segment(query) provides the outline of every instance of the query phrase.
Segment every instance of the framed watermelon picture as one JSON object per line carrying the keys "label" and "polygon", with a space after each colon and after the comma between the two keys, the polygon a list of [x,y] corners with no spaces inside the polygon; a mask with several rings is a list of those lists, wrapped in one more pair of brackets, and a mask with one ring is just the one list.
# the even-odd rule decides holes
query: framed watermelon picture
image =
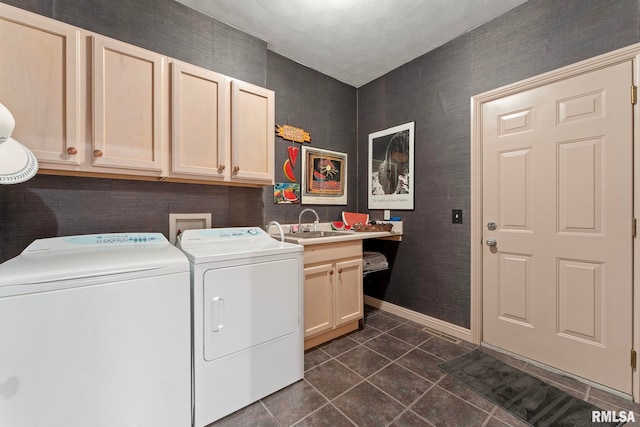
{"label": "framed watermelon picture", "polygon": [[302,167],[301,204],[314,204],[347,205],[347,154],[333,151],[302,146]]}

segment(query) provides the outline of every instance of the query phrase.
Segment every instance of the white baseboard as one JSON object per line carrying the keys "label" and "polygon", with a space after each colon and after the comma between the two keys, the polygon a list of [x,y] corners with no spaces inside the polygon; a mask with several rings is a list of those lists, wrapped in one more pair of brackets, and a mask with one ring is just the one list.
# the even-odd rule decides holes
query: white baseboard
{"label": "white baseboard", "polygon": [[415,322],[440,332],[468,342],[472,342],[471,330],[443,321],[409,309],[387,302],[365,295],[364,298],[364,303],[370,306]]}

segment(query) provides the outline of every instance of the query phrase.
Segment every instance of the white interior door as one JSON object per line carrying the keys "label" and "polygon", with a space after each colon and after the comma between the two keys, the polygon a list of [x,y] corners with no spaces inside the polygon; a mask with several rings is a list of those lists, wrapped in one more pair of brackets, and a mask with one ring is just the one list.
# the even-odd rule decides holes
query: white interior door
{"label": "white interior door", "polygon": [[631,395],[630,351],[632,347],[632,116],[630,89],[632,82],[632,62],[628,61],[486,103],[482,108],[483,180],[483,341],[487,343],[627,393]]}

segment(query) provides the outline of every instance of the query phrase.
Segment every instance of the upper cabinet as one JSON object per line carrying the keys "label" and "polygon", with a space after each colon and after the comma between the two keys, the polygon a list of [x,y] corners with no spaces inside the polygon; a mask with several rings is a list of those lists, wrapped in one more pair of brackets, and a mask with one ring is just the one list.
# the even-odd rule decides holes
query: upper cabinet
{"label": "upper cabinet", "polygon": [[42,164],[67,165],[74,168],[79,165],[84,154],[81,130],[81,92],[80,32],[77,28],[29,13],[0,3],[0,56],[2,63],[0,70],[0,100],[14,115],[16,122],[13,137],[30,148]]}
{"label": "upper cabinet", "polygon": [[228,175],[226,142],[228,133],[226,128],[230,113],[227,102],[228,84],[226,77],[212,71],[174,60],[171,64],[172,100],[171,98],[172,126],[170,178],[182,177],[188,179],[223,180]]}
{"label": "upper cabinet", "polygon": [[165,80],[166,57],[122,42],[100,36],[94,35],[92,39],[93,123],[93,149],[91,153],[92,165],[99,168],[121,168],[147,172],[161,177],[166,144],[163,124],[166,109]]}
{"label": "upper cabinet", "polygon": [[196,179],[218,181],[233,184],[244,184],[267,185],[274,182],[274,139],[275,131],[274,104],[275,95],[273,91],[227,77],[199,67],[172,60],[171,65],[172,97],[171,102],[172,119],[171,162],[169,179]]}
{"label": "upper cabinet", "polygon": [[273,91],[243,82],[233,80],[231,84],[231,108],[232,114],[231,121],[232,129],[231,133],[232,149],[232,180],[250,180],[261,181],[267,184],[273,184],[274,168],[275,97]]}
{"label": "upper cabinet", "polygon": [[32,150],[40,162],[40,173],[49,173],[122,178],[153,179],[252,186],[268,185],[274,183],[274,92],[125,43],[96,34],[0,3],[0,54],[4,60],[0,72],[0,101],[10,109],[16,118],[14,137]]}

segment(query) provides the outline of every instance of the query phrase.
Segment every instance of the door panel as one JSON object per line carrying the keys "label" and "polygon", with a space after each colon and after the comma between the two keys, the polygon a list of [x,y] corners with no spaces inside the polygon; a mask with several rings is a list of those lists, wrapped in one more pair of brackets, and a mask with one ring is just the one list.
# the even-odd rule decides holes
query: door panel
{"label": "door panel", "polygon": [[483,223],[496,222],[496,230],[485,229],[483,239],[495,239],[496,246],[483,245],[483,340],[487,343],[630,394],[632,374],[629,361],[631,345],[632,305],[632,109],[629,92],[632,81],[632,63],[626,62],[485,103],[483,107]]}
{"label": "door panel", "polygon": [[165,139],[162,123],[167,106],[164,91],[165,68],[166,58],[162,55],[101,36],[93,35],[93,104],[94,148],[92,160],[92,166],[108,168],[142,170],[154,172],[158,175],[162,175],[162,157],[165,147]]}
{"label": "door panel", "polygon": [[225,101],[228,84],[224,76],[208,70],[174,60],[171,65],[172,79],[172,110],[171,173],[176,174],[183,174],[200,178],[225,179],[225,124],[227,120],[227,105]]}
{"label": "door panel", "polygon": [[84,145],[81,140],[80,73],[80,32],[77,28],[0,3],[0,56],[2,60],[0,71],[0,100],[12,113],[17,124],[12,137],[27,146],[35,155],[43,168],[48,168],[49,164],[79,166],[84,154]]}
{"label": "door panel", "polygon": [[527,224],[532,218],[531,210],[532,206],[531,200],[532,192],[530,187],[532,182],[531,177],[531,163],[532,155],[530,149],[500,153],[500,162],[499,215],[503,228],[514,230],[531,230],[531,224]]}
{"label": "door panel", "polygon": [[602,344],[602,309],[604,297],[602,290],[603,268],[601,264],[597,263],[580,262],[571,260],[558,260],[559,281],[558,285],[559,291],[559,328],[558,333]]}
{"label": "door panel", "polygon": [[558,146],[559,171],[558,189],[559,231],[565,233],[585,232],[594,233],[601,233],[603,204],[602,206],[602,183],[604,178],[602,174],[603,148],[603,140],[598,138],[584,140],[565,142]]}
{"label": "door panel", "polygon": [[203,294],[204,344],[203,354],[206,361],[212,361],[225,356],[248,349],[295,332],[300,322],[298,279],[298,260],[288,259],[208,270],[204,276]]}
{"label": "door panel", "polygon": [[363,291],[362,278],[363,276],[362,257],[354,260],[344,261],[336,263],[336,269],[338,273],[336,288],[336,326],[355,320],[362,318],[363,314]]}
{"label": "door panel", "polygon": [[504,320],[518,322],[524,325],[531,325],[532,321],[531,318],[532,312],[531,308],[532,282],[532,261],[531,256],[505,253],[500,253],[499,267],[498,298],[499,316]]}
{"label": "door panel", "polygon": [[334,264],[323,264],[311,267],[304,268],[304,318],[305,338],[330,330],[334,327],[334,300],[335,300],[333,283],[334,269]]}
{"label": "door panel", "polygon": [[232,128],[231,135],[232,179],[242,179],[272,183],[274,178],[274,150],[275,96],[273,91],[233,79],[231,85],[231,101],[232,111],[231,124]]}

